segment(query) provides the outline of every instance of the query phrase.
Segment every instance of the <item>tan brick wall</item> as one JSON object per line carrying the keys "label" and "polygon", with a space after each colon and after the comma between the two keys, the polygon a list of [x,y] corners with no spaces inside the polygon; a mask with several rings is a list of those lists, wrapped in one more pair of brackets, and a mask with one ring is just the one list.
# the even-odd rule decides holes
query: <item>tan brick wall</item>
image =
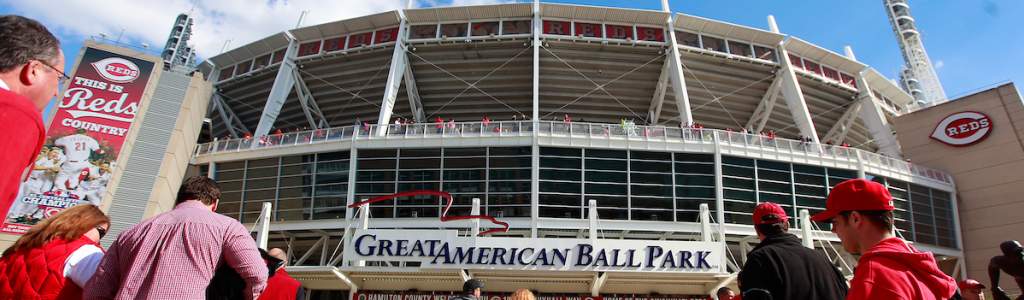
{"label": "tan brick wall", "polygon": [[[895,120],[894,125],[901,143],[904,156],[916,163],[950,172],[954,177],[957,188],[957,198],[966,260],[966,275],[986,284],[990,284],[987,272],[987,265],[990,258],[999,253],[998,243],[1009,239],[1024,240],[1024,139],[1024,105],[1016,87],[1011,83],[899,117]],[[948,115],[964,111],[975,111],[987,114],[992,121],[993,127],[987,139],[966,147],[954,147],[929,138],[938,123]],[[1000,284],[1003,288],[1016,294],[1020,293],[1015,283],[1003,274]]]}

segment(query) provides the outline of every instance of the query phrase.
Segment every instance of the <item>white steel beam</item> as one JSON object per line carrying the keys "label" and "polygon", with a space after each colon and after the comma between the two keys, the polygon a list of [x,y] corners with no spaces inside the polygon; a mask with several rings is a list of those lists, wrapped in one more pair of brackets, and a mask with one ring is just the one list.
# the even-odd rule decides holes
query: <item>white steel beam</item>
{"label": "white steel beam", "polygon": [[[791,39],[787,39],[779,43],[776,48],[781,67],[782,74],[782,92],[792,117],[794,123],[799,130],[802,136],[811,138],[811,141],[816,144],[820,142],[802,91],[788,56],[788,52],[785,46]],[[769,24],[773,31],[778,29],[777,25],[773,16],[769,16],[768,19]],[[780,33],[776,30],[775,33]]]}
{"label": "white steel beam", "polygon": [[607,280],[608,276],[606,272],[600,272],[594,275],[590,289],[591,295],[595,297],[600,295],[600,291],[603,286]]}
{"label": "white steel beam", "polygon": [[533,50],[532,67],[532,129],[534,133],[532,138],[531,153],[531,230],[530,237],[534,238],[538,237],[539,207],[539,168],[540,164],[539,157],[539,137],[537,133],[539,128],[539,108],[540,54],[540,36],[542,29],[539,0],[533,0],[532,43]]}
{"label": "white steel beam", "polygon": [[859,115],[863,102],[858,99],[853,103],[849,107],[840,118],[826,134],[822,139],[826,142],[831,142],[835,144],[842,144],[847,134],[853,126]]}
{"label": "white steel beam", "polygon": [[328,236],[324,235],[305,252],[294,264],[295,265],[302,265],[312,254],[317,248],[327,241],[328,237]]}
{"label": "white steel beam", "polygon": [[765,126],[770,117],[778,97],[782,81],[781,70],[778,70],[769,88],[760,101],[754,113],[748,121],[745,127],[753,132],[750,133],[757,133],[763,131]]}
{"label": "white steel beam", "polygon": [[390,121],[401,84],[402,79],[406,74],[406,70],[408,66],[407,51],[405,43],[407,32],[406,28],[407,26],[406,18],[403,11],[398,11],[401,20],[399,26],[398,39],[395,44],[390,67],[377,123],[379,125],[376,134],[379,136],[385,136],[390,126],[386,126]]}
{"label": "white steel beam", "polygon": [[874,142],[878,147],[880,152],[891,157],[897,158],[902,157],[900,146],[892,129],[890,126],[878,101],[873,95],[862,70],[858,76],[857,85],[859,93],[857,101],[861,102],[860,119],[867,128]]}
{"label": "white steel beam", "polygon": [[[294,79],[293,72],[296,67],[294,60],[297,54],[298,42],[287,30],[285,34],[289,41],[289,45],[286,49],[285,56],[281,63],[262,113],[254,135],[258,137],[266,135],[270,132],[294,84]],[[259,145],[257,143],[252,143],[253,148]]]}
{"label": "white steel beam", "polygon": [[673,89],[673,94],[677,107],[679,121],[685,125],[693,124],[693,119],[682,67],[681,56],[674,29],[673,14],[672,14],[667,0],[662,0],[662,10],[668,14],[666,21],[666,28],[668,32],[666,38],[669,45],[668,54],[669,68],[670,82]]}
{"label": "white steel beam", "polygon": [[663,65],[657,85],[649,108],[648,115],[649,124],[653,125],[657,124],[660,117],[665,96],[667,92],[670,68],[671,68],[671,60],[666,59]]}
{"label": "white steel beam", "polygon": [[295,84],[293,84],[297,96],[304,113],[311,128],[326,128],[330,127],[326,119],[299,72],[298,68],[294,68],[292,73]]}
{"label": "white steel beam", "polygon": [[426,122],[426,119],[418,89],[411,65],[408,60],[408,56],[406,54],[406,66],[404,76],[404,81],[406,88],[407,96],[412,114],[414,119],[417,123],[421,123]]}
{"label": "white steel beam", "polygon": [[249,131],[233,111],[230,107],[228,107],[224,101],[222,95],[215,91],[212,96],[213,107],[218,113],[225,124],[224,125],[228,130],[232,137],[236,138],[240,137],[239,132],[240,130],[244,133]]}

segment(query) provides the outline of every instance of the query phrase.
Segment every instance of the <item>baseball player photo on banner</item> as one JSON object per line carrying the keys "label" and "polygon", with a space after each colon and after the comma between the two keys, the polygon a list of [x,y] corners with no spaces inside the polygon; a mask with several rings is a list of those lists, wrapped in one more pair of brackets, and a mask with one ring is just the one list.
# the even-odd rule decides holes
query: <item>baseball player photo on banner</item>
{"label": "baseball player photo on banner", "polygon": [[55,107],[56,111],[47,130],[47,139],[18,195],[6,213],[1,233],[21,234],[40,221],[66,208],[81,204],[100,205],[125,138],[140,107],[140,102],[154,66],[151,62],[98,49],[87,47],[66,90]]}

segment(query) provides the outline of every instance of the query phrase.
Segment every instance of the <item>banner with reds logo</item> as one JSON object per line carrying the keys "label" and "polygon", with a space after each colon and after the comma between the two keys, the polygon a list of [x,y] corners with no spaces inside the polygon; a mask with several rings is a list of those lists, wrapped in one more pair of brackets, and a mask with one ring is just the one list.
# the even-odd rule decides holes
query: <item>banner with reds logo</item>
{"label": "banner with reds logo", "polygon": [[0,232],[21,234],[40,221],[68,207],[86,203],[99,205],[128,131],[140,107],[140,101],[155,63],[98,49],[86,47],[68,86],[56,106],[56,111],[47,130],[47,139],[30,173],[6,215]]}

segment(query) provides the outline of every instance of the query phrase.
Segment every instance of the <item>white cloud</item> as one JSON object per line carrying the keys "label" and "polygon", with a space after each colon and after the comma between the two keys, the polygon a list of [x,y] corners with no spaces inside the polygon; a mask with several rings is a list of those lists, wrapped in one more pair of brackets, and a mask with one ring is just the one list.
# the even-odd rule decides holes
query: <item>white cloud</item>
{"label": "white cloud", "polygon": [[[124,29],[123,38],[146,43],[157,49],[162,49],[177,14],[192,10],[195,21],[192,42],[202,58],[218,54],[226,41],[231,40],[229,48],[234,48],[284,30],[294,28],[302,11],[309,11],[303,23],[307,25],[317,24],[366,15],[404,7],[406,0],[352,0],[330,1],[306,0],[228,0],[204,1],[193,6],[193,1],[185,0],[34,0],[30,1],[0,0],[13,8],[14,12],[39,20],[57,33],[85,38],[102,32],[114,38]],[[506,0],[460,0],[442,1],[422,0],[417,2],[417,6],[436,6],[440,4],[465,5],[507,2]]]}
{"label": "white cloud", "polygon": [[934,64],[934,68],[937,70],[941,69],[943,68],[945,64],[943,60],[937,60]]}

